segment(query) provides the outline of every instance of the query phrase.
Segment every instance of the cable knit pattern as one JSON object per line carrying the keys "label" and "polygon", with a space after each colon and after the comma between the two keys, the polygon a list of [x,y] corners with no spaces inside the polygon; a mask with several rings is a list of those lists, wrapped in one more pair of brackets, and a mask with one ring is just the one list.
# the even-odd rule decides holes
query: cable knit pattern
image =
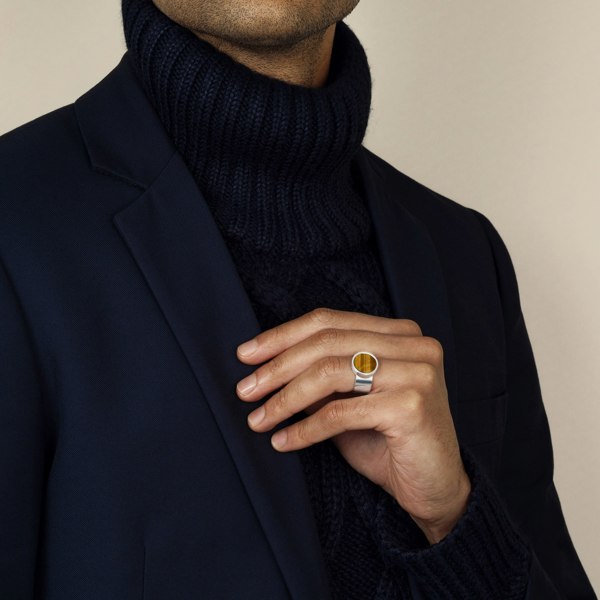
{"label": "cable knit pattern", "polygon": [[[160,118],[200,187],[232,256],[262,328],[267,329],[321,306],[391,317],[390,302],[379,262],[369,216],[353,166],[353,158],[360,147],[367,127],[371,96],[371,80],[364,48],[343,21],[337,27],[330,72],[325,87],[314,89],[289,84],[252,72],[166,17],[148,0],[122,0],[126,42],[136,70]],[[341,600],[402,600],[412,598],[406,573],[411,572],[428,598],[521,598],[527,583],[528,550],[507,518],[491,484],[480,475],[475,462],[463,455],[473,486],[468,511],[451,534],[431,548],[421,530],[392,497],[350,467],[330,440],[299,452],[334,597]]]}
{"label": "cable knit pattern", "polygon": [[378,521],[378,538],[381,544],[380,551],[388,566],[397,565],[411,571],[419,582],[424,597],[445,600],[499,599],[506,600],[519,600],[524,598],[528,583],[528,573],[531,556],[529,548],[511,522],[500,499],[484,471],[480,470],[470,451],[461,447],[461,456],[472,485],[472,489],[466,511],[455,527],[443,540],[424,550],[407,551],[400,549],[399,543],[404,537],[404,531],[396,529],[393,499],[389,497]]}

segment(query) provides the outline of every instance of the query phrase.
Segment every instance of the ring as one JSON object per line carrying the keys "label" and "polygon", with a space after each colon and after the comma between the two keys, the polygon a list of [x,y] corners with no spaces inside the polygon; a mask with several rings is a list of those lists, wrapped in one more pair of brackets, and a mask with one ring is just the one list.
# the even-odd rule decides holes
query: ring
{"label": "ring", "polygon": [[355,381],[353,391],[359,393],[368,394],[371,390],[373,381],[373,377],[379,366],[379,362],[375,355],[369,352],[362,351],[356,353],[352,358],[351,364],[355,377]]}

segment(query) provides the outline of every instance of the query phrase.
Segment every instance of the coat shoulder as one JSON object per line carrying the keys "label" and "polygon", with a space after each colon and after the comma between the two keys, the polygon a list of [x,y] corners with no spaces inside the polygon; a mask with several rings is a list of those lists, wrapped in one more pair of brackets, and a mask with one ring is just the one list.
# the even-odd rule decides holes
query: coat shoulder
{"label": "coat shoulder", "polygon": [[447,215],[451,213],[464,213],[470,210],[468,207],[433,190],[400,170],[375,153],[365,148],[369,161],[385,186],[394,191],[398,201],[417,216],[437,213]]}
{"label": "coat shoulder", "polygon": [[480,295],[482,289],[492,289],[504,305],[504,310],[516,315],[520,313],[520,297],[517,275],[510,251],[499,230],[487,215],[473,208],[466,206],[431,189],[400,171],[384,160],[367,150],[372,167],[389,195],[423,225],[436,249],[440,263],[451,287],[458,296],[465,298]]}
{"label": "coat shoulder", "polygon": [[69,104],[30,121],[0,136],[0,163],[2,171],[3,188],[27,181],[38,181],[41,174],[61,172],[74,150],[80,153],[83,147],[73,108],[73,104]]}
{"label": "coat shoulder", "polygon": [[76,226],[110,208],[105,198],[117,198],[121,196],[114,187],[124,185],[97,172],[92,166],[73,105],[69,104],[26,123],[0,136],[0,238],[3,247],[7,247],[37,242],[63,233],[68,224]]}
{"label": "coat shoulder", "polygon": [[55,110],[20,126],[0,136],[0,208],[1,212],[18,210],[20,205],[30,207],[37,202],[47,202],[55,198],[57,191],[67,189],[90,168],[72,104]]}
{"label": "coat shoulder", "polygon": [[424,225],[436,245],[460,239],[467,235],[471,242],[478,242],[485,241],[486,235],[485,224],[490,221],[480,212],[438,192],[409,176],[369,150],[365,149],[369,162],[381,185],[388,195]]}

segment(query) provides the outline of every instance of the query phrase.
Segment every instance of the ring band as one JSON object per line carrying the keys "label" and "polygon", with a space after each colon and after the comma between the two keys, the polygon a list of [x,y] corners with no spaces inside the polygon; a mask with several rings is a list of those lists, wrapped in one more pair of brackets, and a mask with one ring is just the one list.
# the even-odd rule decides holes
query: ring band
{"label": "ring band", "polygon": [[355,375],[355,381],[353,391],[356,393],[368,394],[371,390],[373,381],[373,377],[379,366],[379,362],[375,355],[369,352],[363,351],[355,353],[350,364]]}

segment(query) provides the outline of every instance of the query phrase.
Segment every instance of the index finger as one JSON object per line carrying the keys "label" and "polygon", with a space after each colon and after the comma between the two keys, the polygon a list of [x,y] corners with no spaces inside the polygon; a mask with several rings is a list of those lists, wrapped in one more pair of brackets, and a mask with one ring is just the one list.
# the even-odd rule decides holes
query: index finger
{"label": "index finger", "polygon": [[251,364],[257,364],[279,354],[285,350],[297,344],[317,332],[326,329],[349,329],[410,336],[422,336],[421,328],[416,322],[409,319],[401,319],[375,316],[357,312],[344,311],[327,308],[318,308],[297,318],[265,331],[254,338],[240,345],[237,350],[238,358],[243,362]]}

